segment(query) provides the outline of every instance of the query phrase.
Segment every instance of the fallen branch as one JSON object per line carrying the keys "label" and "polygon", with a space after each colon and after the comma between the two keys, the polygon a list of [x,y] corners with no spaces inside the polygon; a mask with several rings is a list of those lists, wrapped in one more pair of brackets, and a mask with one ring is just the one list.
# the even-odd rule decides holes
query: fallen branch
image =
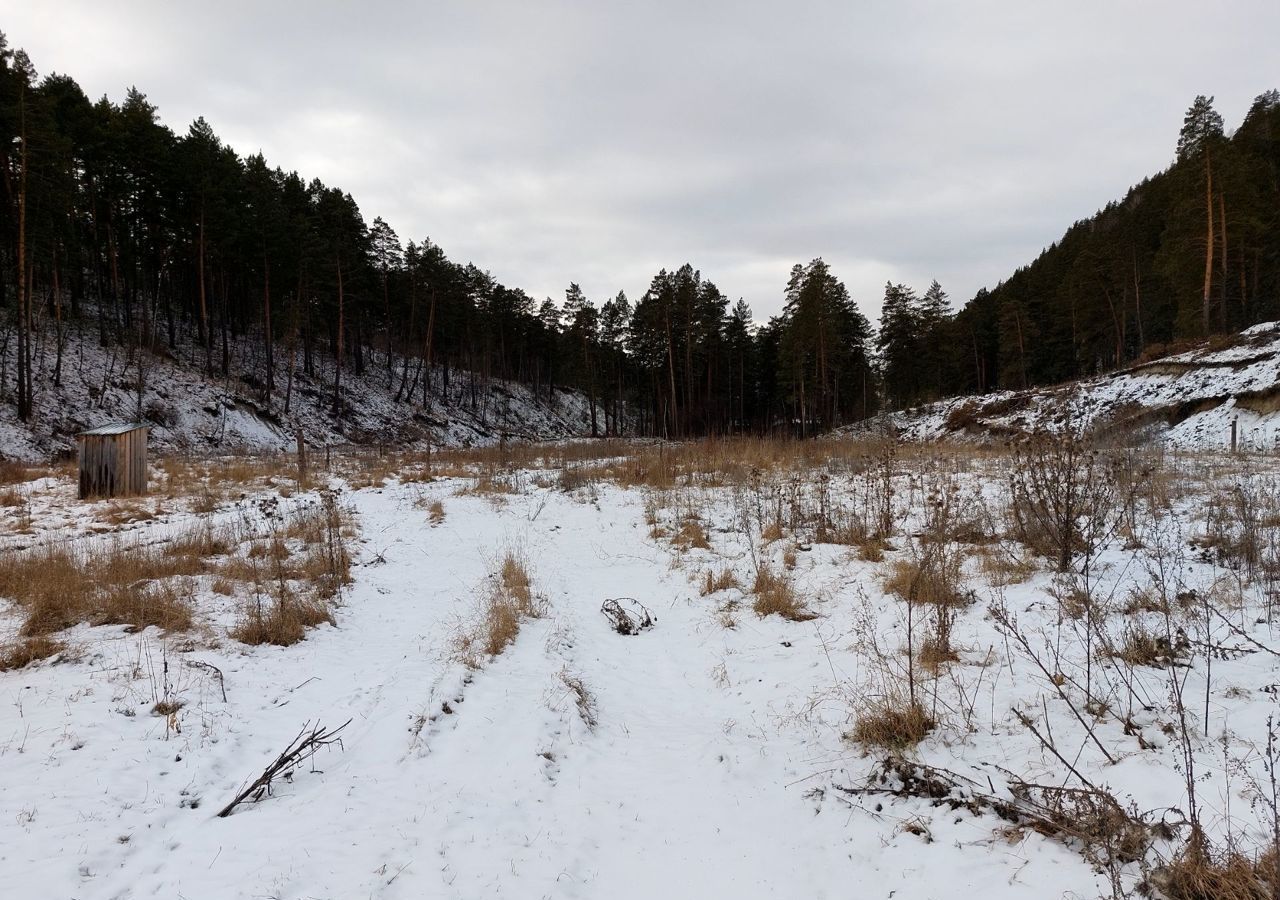
{"label": "fallen branch", "polygon": [[884,795],[927,800],[932,806],[968,811],[975,816],[988,811],[1019,829],[1028,829],[1077,847],[1086,859],[1109,870],[1143,859],[1155,840],[1172,838],[1172,830],[1164,822],[1153,822],[1132,807],[1126,808],[1110,793],[1094,787],[1076,788],[1034,784],[1009,776],[1006,797],[989,781],[985,787],[970,779],[953,772],[896,757],[884,758],[862,787],[835,786],[846,795]]}
{"label": "fallen branch", "polygon": [[227,702],[227,696],[225,686],[225,679],[222,670],[213,664],[200,660],[187,660],[188,667],[202,669],[210,671],[216,676],[220,687],[223,703]]}
{"label": "fallen branch", "polygon": [[226,806],[218,812],[217,817],[228,817],[237,806],[246,801],[256,802],[270,794],[273,781],[278,777],[290,778],[294,770],[322,748],[336,743],[342,748],[342,742],[338,734],[353,720],[349,719],[338,727],[329,731],[318,722],[313,726],[308,722],[278,757],[271,763]]}

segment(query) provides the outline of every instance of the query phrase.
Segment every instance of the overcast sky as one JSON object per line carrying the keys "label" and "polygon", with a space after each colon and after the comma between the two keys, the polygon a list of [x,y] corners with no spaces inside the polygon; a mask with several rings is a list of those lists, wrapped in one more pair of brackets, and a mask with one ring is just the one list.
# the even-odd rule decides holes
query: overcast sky
{"label": "overcast sky", "polygon": [[208,2],[0,1],[0,28],[31,55],[39,73],[66,72],[91,96],[120,99],[131,84],[144,91],[176,132],[200,114],[242,155],[262,149],[270,162],[351,191],[368,221],[381,214],[405,240],[430,237],[457,261],[473,261],[504,283],[559,300],[573,280],[597,303],[623,290],[636,300],[658,269],[691,262],[732,298],[745,297],[761,321],[777,311],[791,264],[822,255],[874,318],[886,279],[924,288],[936,277],[958,305],[1031,259],[1069,226],[1170,162],[1184,111],[1196,93],[1214,94],[1230,129],[1236,127],[1255,95],[1280,84],[1280,2],[1038,2],[581,2]]}

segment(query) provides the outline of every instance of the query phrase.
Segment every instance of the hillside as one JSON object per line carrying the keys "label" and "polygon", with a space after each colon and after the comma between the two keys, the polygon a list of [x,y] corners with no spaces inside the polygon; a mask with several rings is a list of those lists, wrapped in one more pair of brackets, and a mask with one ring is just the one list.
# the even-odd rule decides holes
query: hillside
{"label": "hillside", "polygon": [[944,438],[986,439],[1020,435],[1038,430],[1060,431],[1069,428],[1079,432],[1157,440],[1182,448],[1220,449],[1229,447],[1231,423],[1235,420],[1240,449],[1274,450],[1280,437],[1280,321],[1255,325],[1234,336],[1202,343],[1194,349],[1148,360],[1110,374],[1048,388],[997,392],[977,397],[958,397],[888,415],[879,420],[907,440],[936,440]]}
{"label": "hillside", "polygon": [[[20,422],[14,404],[0,403],[0,459],[42,460],[72,449],[77,431],[112,422],[141,419],[152,426],[150,443],[153,449],[196,452],[267,451],[292,447],[299,427],[310,444],[377,443],[458,447],[495,443],[504,435],[524,439],[560,439],[591,434],[589,403],[577,392],[557,389],[549,402],[545,388],[537,397],[527,385],[494,379],[486,381],[461,370],[450,371],[447,391],[442,370],[437,366],[426,405],[419,387],[412,402],[395,398],[402,373],[399,362],[390,381],[384,363],[371,358],[363,376],[343,373],[343,409],[333,416],[333,359],[317,354],[313,376],[306,375],[299,363],[287,412],[284,407],[288,365],[278,357],[276,371],[277,392],[269,406],[262,397],[263,363],[248,356],[234,359],[230,371],[243,374],[227,379],[208,377],[192,359],[198,348],[184,347],[176,355],[141,353],[143,390],[138,402],[139,357],[119,347],[101,347],[91,326],[82,330],[73,326],[66,334],[61,384],[54,385],[55,350],[52,346],[37,347],[32,364],[40,376],[31,422]],[[11,361],[0,348],[0,371],[12,371]],[[0,395],[6,388],[0,375]]]}

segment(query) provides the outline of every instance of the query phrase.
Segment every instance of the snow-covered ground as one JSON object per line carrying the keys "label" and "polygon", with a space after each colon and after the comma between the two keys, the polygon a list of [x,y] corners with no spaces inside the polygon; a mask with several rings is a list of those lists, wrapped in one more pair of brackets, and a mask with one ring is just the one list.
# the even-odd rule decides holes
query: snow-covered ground
{"label": "snow-covered ground", "polygon": [[[1014,781],[1080,786],[1019,717],[1029,718],[1083,777],[1158,820],[1188,806],[1169,679],[1184,679],[1203,819],[1215,839],[1228,832],[1261,840],[1250,780],[1265,781],[1260,759],[1280,671],[1258,581],[1197,551],[1215,485],[1275,492],[1277,473],[1238,462],[1188,458],[1178,494],[1129,540],[1116,536],[1094,562],[1092,589],[1107,611],[1099,628],[1118,642],[1143,613],[1118,613],[1134,591],[1150,591],[1157,559],[1171,591],[1220,591],[1226,617],[1191,635],[1216,647],[1213,657],[1192,650],[1173,667],[1120,666],[1085,649],[1080,623],[1064,620],[1061,585],[1041,561],[1012,582],[982,568],[983,548],[1022,552],[1008,542],[993,544],[1006,462],[968,456],[884,456],[895,526],[880,562],[848,545],[817,541],[807,518],[820,506],[831,519],[863,520],[879,495],[879,464],[852,450],[816,471],[684,480],[665,490],[532,469],[503,475],[504,493],[478,492],[468,477],[342,491],[360,526],[358,560],[335,619],[292,647],[244,647],[226,634],[235,612],[229,599],[202,589],[198,628],[186,635],[79,625],[64,636],[76,652],[0,675],[0,883],[6,896],[29,898],[700,897],[1082,898],[1111,896],[1111,882],[1070,842],[951,804],[864,792],[885,754],[849,740],[858,712],[902,669],[907,613],[884,586],[894,562],[915,558],[926,511],[943,491],[986,536],[964,553],[964,588],[974,593],[953,627],[958,660],[921,675],[919,689],[940,724],[908,757],[953,772],[1002,797]],[[477,670],[459,663],[455,637],[472,622],[506,550],[524,555],[547,615],[526,622],[512,646]],[[337,727],[350,719],[341,739],[258,802],[215,816],[308,723]],[[703,594],[704,574],[729,572],[749,588],[758,565],[786,574],[816,619],[759,618],[741,586]],[[76,506],[69,480],[48,478],[22,489],[66,539],[85,540],[102,505]],[[599,610],[604,599],[634,597],[657,615],[656,626],[633,637],[615,633]],[[1047,678],[992,620],[993,608],[1015,614],[1034,651],[1060,667]],[[180,513],[128,527],[133,540],[160,539],[201,514]],[[171,719],[150,714],[162,681],[184,705]],[[254,493],[211,514],[252,520],[262,494]],[[1070,712],[1084,683],[1099,702],[1081,721]],[[20,609],[0,609],[0,638],[16,630]],[[710,546],[677,536],[696,515]],[[776,509],[783,536],[766,541],[759,526]],[[426,509],[440,501],[445,517],[433,526]],[[1121,873],[1129,890],[1140,873],[1132,864]]]}
{"label": "snow-covered ground", "polygon": [[1042,429],[1051,430],[1074,429],[1138,435],[1183,448],[1226,449],[1230,446],[1232,422],[1236,424],[1238,448],[1273,451],[1280,448],[1280,322],[1257,324],[1229,341],[1212,343],[1195,350],[1159,358],[1111,374],[1051,388],[998,392],[978,397],[960,397],[890,415],[876,423],[880,428],[886,423],[906,440],[927,440],[970,436],[995,438]]}
{"label": "snow-covered ground", "polygon": [[[182,345],[176,358],[148,353],[137,354],[124,347],[101,348],[92,322],[72,322],[67,327],[60,385],[54,386],[56,351],[51,339],[38,342],[32,363],[37,370],[34,419],[29,423],[19,421],[11,399],[13,358],[0,357],[0,373],[9,373],[0,383],[0,459],[45,460],[74,449],[74,435],[83,429],[140,418],[151,425],[150,444],[154,449],[198,452],[276,451],[293,445],[300,427],[311,444],[378,443],[458,447],[492,444],[505,435],[531,440],[551,440],[591,434],[587,399],[575,391],[556,390],[553,400],[521,383],[478,379],[473,393],[471,372],[452,370],[448,392],[442,390],[444,370],[435,366],[429,405],[422,406],[422,383],[418,380],[413,402],[395,399],[402,383],[403,361],[397,359],[389,377],[383,356],[370,356],[364,376],[343,372],[344,411],[339,419],[333,416],[333,359],[318,352],[315,378],[304,375],[300,357],[287,413],[284,409],[287,375],[287,347],[277,347],[274,402],[266,405],[257,386],[266,381],[260,346],[243,340],[233,345],[230,379],[204,375],[202,353],[197,347]],[[139,398],[139,359],[142,364],[142,394]]]}

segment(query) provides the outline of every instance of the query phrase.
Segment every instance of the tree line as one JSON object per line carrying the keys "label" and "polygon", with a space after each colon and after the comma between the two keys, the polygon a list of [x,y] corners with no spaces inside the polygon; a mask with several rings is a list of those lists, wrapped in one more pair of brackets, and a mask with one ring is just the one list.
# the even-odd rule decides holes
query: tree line
{"label": "tree line", "polygon": [[588,402],[592,434],[640,433],[676,437],[746,431],[793,431],[804,436],[934,397],[1063,380],[1127,363],[1159,343],[1240,327],[1275,315],[1280,275],[1278,203],[1280,96],[1259,96],[1239,130],[1227,138],[1210,100],[1199,97],[1185,121],[1174,164],[1086,222],[1077,223],[1036,261],[954,313],[937,281],[920,296],[904,284],[888,284],[876,330],[822,258],[794,266],[786,283],[781,313],[762,324],[690,264],[660,271],[634,304],[624,292],[597,304],[571,283],[559,303],[501,283],[478,265],[453,261],[429,238],[404,242],[380,216],[368,223],[350,193],[270,164],[260,153],[241,158],[201,117],[180,134],[165,126],[143,92],[130,88],[122,102],[91,101],[68,75],[38,76],[29,58],[0,37],[0,160],[6,204],[0,227],[0,395],[8,395],[23,420],[32,417],[39,393],[61,383],[66,336],[72,327],[133,358],[141,381],[146,356],[164,354],[241,385],[286,419],[295,401],[295,378],[323,383],[332,414],[339,421],[355,401],[343,379],[377,376],[407,411],[442,400],[472,404],[490,379],[522,381],[549,401],[564,387],[580,391]]}
{"label": "tree line", "polygon": [[[72,78],[55,74],[40,79],[27,55],[0,40],[0,162],[7,212],[1,221],[0,393],[11,393],[20,418],[29,419],[41,383],[60,384],[67,328],[90,328],[101,345],[134,353],[141,374],[145,354],[168,354],[218,377],[238,379],[271,409],[290,412],[296,375],[327,381],[333,416],[340,418],[353,400],[343,378],[378,374],[400,402],[425,406],[437,398],[470,403],[489,379],[521,380],[550,401],[558,388],[575,388],[588,398],[592,434],[632,431],[673,437],[773,427],[819,430],[870,414],[878,404],[868,323],[821,259],[795,268],[788,283],[784,313],[760,328],[741,299],[735,304],[690,264],[659,272],[634,305],[624,293],[596,305],[573,283],[558,303],[500,283],[478,265],[454,262],[429,238],[405,243],[380,216],[368,224],[350,193],[269,164],[260,153],[242,158],[200,117],[179,135],[163,124],[146,95],[132,87],[122,102],[90,101]],[[38,335],[51,348],[49,365],[33,364],[32,345]],[[460,368],[474,377],[452,378]]]}
{"label": "tree line", "polygon": [[1188,110],[1177,139],[1174,160],[1167,169],[1133,187],[1123,199],[1072,225],[1062,238],[994,288],[980,290],[956,315],[939,314],[936,283],[921,299],[903,285],[888,285],[878,337],[886,402],[896,407],[944,396],[1056,383],[1120,368],[1192,341],[1280,318],[1280,92],[1271,90],[1256,97],[1238,130],[1228,136],[1211,97],[1198,96]]}

